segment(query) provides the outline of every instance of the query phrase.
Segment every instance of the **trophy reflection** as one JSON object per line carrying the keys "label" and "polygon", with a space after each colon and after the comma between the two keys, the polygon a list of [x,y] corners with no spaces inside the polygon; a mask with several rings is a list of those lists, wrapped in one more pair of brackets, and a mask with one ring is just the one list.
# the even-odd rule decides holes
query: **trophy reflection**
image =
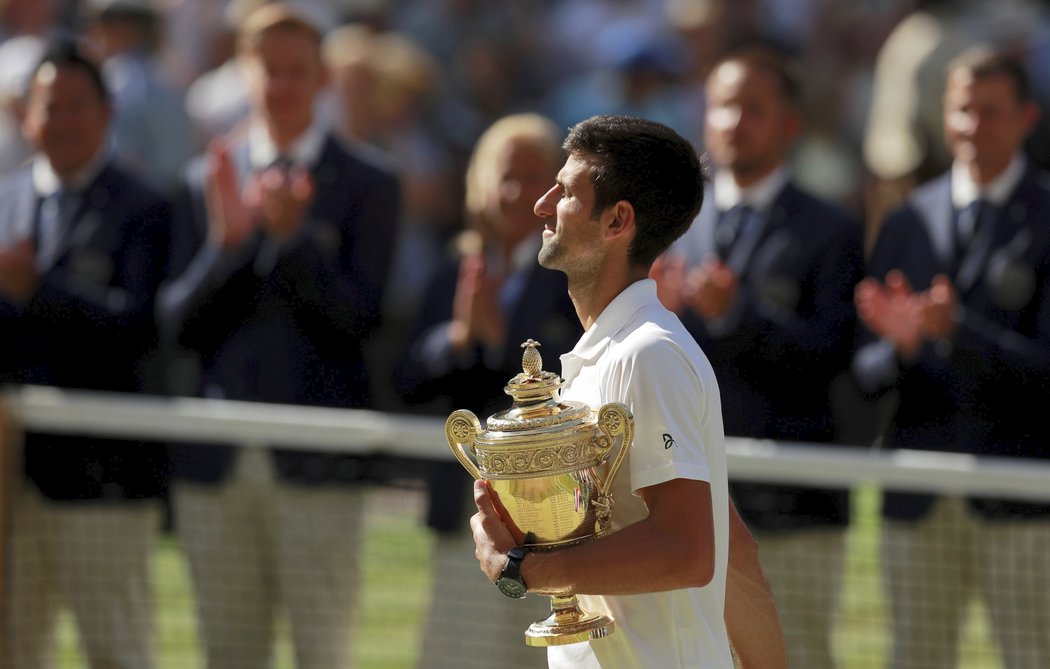
{"label": "trophy reflection", "polygon": [[[599,537],[610,531],[612,506],[611,485],[633,439],[633,418],[628,408],[619,402],[606,404],[596,411],[581,402],[562,401],[559,396],[562,380],[557,374],[543,371],[538,341],[524,341],[523,371],[511,379],[503,391],[513,398],[512,408],[489,416],[485,430],[471,411],[456,410],[446,419],[446,438],[457,459],[475,479],[487,479],[498,511],[520,547],[537,551],[558,549]],[[614,631],[614,622],[609,616],[582,611],[573,592],[550,595],[552,613],[547,619],[532,624],[524,635],[529,646],[561,645],[605,637]]]}

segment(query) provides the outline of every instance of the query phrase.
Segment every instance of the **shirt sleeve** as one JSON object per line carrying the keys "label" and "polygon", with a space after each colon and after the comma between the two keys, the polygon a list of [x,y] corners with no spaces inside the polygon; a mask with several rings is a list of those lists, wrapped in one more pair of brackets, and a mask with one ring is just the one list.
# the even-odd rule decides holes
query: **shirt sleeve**
{"label": "shirt sleeve", "polygon": [[721,422],[711,415],[719,404],[710,402],[703,375],[687,351],[665,334],[635,349],[634,354],[610,372],[619,377],[612,379],[612,387],[619,387],[634,417],[635,430],[629,458],[631,489],[636,495],[640,489],[680,478],[710,482],[710,472],[706,450],[712,446],[712,418],[719,426]]}

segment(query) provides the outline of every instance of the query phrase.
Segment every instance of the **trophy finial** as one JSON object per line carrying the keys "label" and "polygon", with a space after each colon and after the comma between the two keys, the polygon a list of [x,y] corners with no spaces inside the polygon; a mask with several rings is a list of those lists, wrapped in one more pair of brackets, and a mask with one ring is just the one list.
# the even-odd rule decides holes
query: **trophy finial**
{"label": "trophy finial", "polygon": [[525,349],[522,360],[522,365],[524,373],[529,376],[539,376],[542,371],[542,357],[537,349],[542,344],[530,338],[521,344],[521,347]]}

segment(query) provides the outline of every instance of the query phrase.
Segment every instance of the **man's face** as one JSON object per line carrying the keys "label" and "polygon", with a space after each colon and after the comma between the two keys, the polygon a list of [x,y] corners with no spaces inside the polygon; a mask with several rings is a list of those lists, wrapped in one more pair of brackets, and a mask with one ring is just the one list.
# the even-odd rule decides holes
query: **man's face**
{"label": "man's face", "polygon": [[537,201],[533,211],[544,220],[543,242],[538,258],[541,266],[562,271],[571,276],[580,272],[594,272],[601,262],[600,217],[592,216],[595,198],[590,165],[575,155],[571,155],[557,175],[557,183]]}
{"label": "man's face", "polygon": [[944,124],[947,143],[955,159],[965,164],[975,166],[985,180],[993,179],[1005,170],[1036,122],[1037,112],[1033,103],[1019,100],[1013,83],[1007,75],[994,75],[976,78],[964,70],[957,70],[949,76],[944,97]]}
{"label": "man's face", "polygon": [[707,105],[705,120],[705,145],[716,165],[731,171],[744,186],[766,175],[782,162],[798,130],[798,116],[785,99],[775,76],[763,69],[738,61],[729,61],[719,66],[712,74],[706,87]]}
{"label": "man's face", "polygon": [[249,91],[253,109],[279,130],[295,133],[300,132],[312,123],[314,98],[326,83],[326,75],[316,41],[304,32],[296,30],[275,30],[261,36],[254,49],[246,54],[245,61]]}
{"label": "man's face", "polygon": [[110,107],[93,83],[88,73],[76,67],[57,67],[45,63],[34,76],[27,101],[23,132],[28,141],[47,157],[53,169],[62,177],[70,176],[86,166],[103,147],[110,118]]}

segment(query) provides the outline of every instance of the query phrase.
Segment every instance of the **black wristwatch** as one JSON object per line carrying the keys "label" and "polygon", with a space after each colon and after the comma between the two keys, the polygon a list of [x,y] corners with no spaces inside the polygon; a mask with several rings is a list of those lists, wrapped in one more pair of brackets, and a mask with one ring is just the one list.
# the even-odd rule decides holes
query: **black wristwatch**
{"label": "black wristwatch", "polygon": [[527,591],[527,587],[521,575],[521,564],[526,554],[526,550],[521,547],[514,547],[508,553],[508,561],[495,584],[503,594],[509,597],[519,599],[525,598]]}

